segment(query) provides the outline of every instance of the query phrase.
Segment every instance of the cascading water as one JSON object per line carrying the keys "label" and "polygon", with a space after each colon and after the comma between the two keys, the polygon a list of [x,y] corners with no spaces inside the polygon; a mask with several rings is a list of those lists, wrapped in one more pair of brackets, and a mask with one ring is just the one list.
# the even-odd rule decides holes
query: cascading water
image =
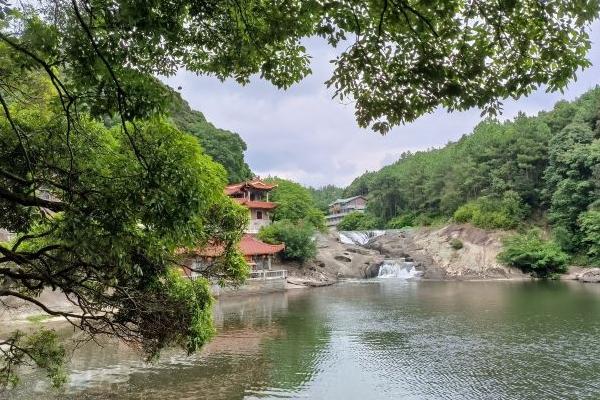
{"label": "cascading water", "polygon": [[386,279],[389,278],[401,279],[405,280],[414,279],[418,278],[423,272],[417,270],[413,262],[409,262],[404,259],[396,259],[394,260],[385,260],[381,266],[378,273],[378,278]]}
{"label": "cascading water", "polygon": [[383,230],[373,230],[369,231],[340,231],[339,236],[340,242],[344,244],[363,245],[380,236],[384,235],[387,232]]}

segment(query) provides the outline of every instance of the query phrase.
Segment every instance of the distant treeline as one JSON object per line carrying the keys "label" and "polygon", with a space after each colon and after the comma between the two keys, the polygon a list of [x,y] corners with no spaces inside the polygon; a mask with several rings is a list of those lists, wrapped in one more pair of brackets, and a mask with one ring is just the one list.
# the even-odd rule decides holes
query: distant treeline
{"label": "distant treeline", "polygon": [[[580,260],[600,259],[600,88],[595,88],[573,102],[562,101],[556,104],[553,110],[530,117],[520,114],[512,121],[485,120],[476,127],[472,133],[442,148],[412,153],[403,153],[398,161],[375,172],[368,172],[354,180],[343,192],[343,196],[368,195],[368,211],[370,224],[396,228],[409,225],[427,224],[433,221],[453,218],[459,222],[469,222],[485,228],[516,228],[520,226],[534,224],[550,229],[558,244],[570,254],[580,256]],[[315,198],[332,198],[328,194],[338,196],[340,192],[328,187]]]}

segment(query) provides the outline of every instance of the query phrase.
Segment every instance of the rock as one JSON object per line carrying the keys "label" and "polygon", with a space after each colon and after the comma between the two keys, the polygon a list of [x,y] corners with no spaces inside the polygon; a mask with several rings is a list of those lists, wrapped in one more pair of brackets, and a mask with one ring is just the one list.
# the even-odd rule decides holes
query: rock
{"label": "rock", "polygon": [[373,251],[368,249],[362,248],[346,248],[346,252],[349,253],[351,253],[363,255],[373,255],[374,253]]}
{"label": "rock", "polygon": [[364,271],[364,277],[367,278],[373,278],[378,276],[380,267],[384,263],[382,262],[378,262],[376,263],[367,263],[366,267]]}
{"label": "rock", "polygon": [[[425,279],[455,279],[459,280],[478,279],[528,279],[527,275],[517,270],[504,266],[497,261],[497,256],[501,249],[501,238],[507,233],[494,231],[488,231],[468,225],[451,224],[441,228],[424,227],[405,230],[400,233],[389,231],[383,236],[376,238],[368,247],[376,249],[386,256],[392,258],[399,258],[403,257],[408,261],[412,261],[420,265]],[[464,245],[460,252],[454,251],[448,244],[448,240],[459,239]]]}
{"label": "rock", "polygon": [[348,262],[348,263],[352,262],[352,259],[347,256],[343,255],[337,255],[333,257],[335,258],[333,259],[344,262]]}
{"label": "rock", "polygon": [[568,265],[567,270],[564,274],[560,275],[560,280],[578,280],[580,275],[588,270],[587,268],[578,266],[569,266]]}
{"label": "rock", "polygon": [[[305,264],[287,263],[281,269],[288,269],[289,275],[313,280],[322,274],[327,279],[334,280],[341,278],[369,278],[377,276],[382,262],[387,258],[399,259],[403,258],[416,264],[418,270],[423,272],[422,278],[438,280],[511,279],[531,279],[528,275],[500,264],[496,258],[501,249],[501,239],[506,232],[488,231],[468,225],[451,224],[441,228],[429,227],[407,229],[400,231],[391,230],[369,242],[364,246],[340,243],[336,231],[317,235],[318,250],[316,259]],[[460,252],[453,250],[447,242],[454,238],[459,239],[464,245]]]}
{"label": "rock", "polygon": [[578,275],[578,280],[589,283],[596,283],[600,282],[600,268],[590,268],[583,272]]}

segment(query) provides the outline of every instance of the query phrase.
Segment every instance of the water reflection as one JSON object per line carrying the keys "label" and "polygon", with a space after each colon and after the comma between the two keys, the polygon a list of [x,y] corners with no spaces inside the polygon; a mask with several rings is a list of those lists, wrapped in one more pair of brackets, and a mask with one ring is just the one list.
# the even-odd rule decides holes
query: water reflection
{"label": "water reflection", "polygon": [[[89,344],[74,355],[71,367],[71,382],[64,393],[51,393],[41,376],[27,375],[27,385],[9,395],[16,399],[173,399],[310,398],[377,399],[528,399],[597,398],[600,391],[600,349],[597,345],[600,332],[600,285],[569,284],[560,282],[413,282],[390,280],[351,282],[328,288],[222,300],[215,307],[215,321],[220,333],[201,353],[190,357],[175,351],[166,351],[159,363],[151,365],[141,362],[138,354],[119,344],[108,342],[102,349]],[[63,326],[61,333],[66,337],[74,333]]]}
{"label": "water reflection", "polygon": [[[218,336],[196,355],[189,356],[179,351],[166,351],[158,363],[149,364],[141,361],[140,354],[121,344],[111,341],[103,342],[101,348],[91,342],[74,352],[70,366],[69,386],[61,392],[51,391],[43,377],[33,373],[25,376],[27,384],[14,391],[0,395],[18,399],[78,399],[82,398],[91,399],[123,398],[130,399],[241,399],[252,393],[264,393],[274,386],[293,392],[311,377],[323,344],[327,342],[327,331],[319,317],[306,310],[311,305],[304,300],[302,293],[276,293],[262,296],[230,298],[217,302],[214,312],[215,324],[218,329]],[[73,333],[69,327],[59,325],[53,327],[65,338],[72,337]],[[286,343],[298,343],[291,346],[280,346],[282,337]],[[294,299],[291,308],[289,304],[290,297]],[[301,314],[297,319],[289,317]]]}

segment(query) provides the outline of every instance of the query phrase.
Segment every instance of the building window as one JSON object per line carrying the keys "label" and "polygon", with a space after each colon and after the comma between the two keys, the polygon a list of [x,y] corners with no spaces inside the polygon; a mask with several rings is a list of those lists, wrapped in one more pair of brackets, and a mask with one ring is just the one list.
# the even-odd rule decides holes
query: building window
{"label": "building window", "polygon": [[256,218],[260,220],[261,219],[263,219],[263,216],[262,211],[257,211],[256,216]]}

